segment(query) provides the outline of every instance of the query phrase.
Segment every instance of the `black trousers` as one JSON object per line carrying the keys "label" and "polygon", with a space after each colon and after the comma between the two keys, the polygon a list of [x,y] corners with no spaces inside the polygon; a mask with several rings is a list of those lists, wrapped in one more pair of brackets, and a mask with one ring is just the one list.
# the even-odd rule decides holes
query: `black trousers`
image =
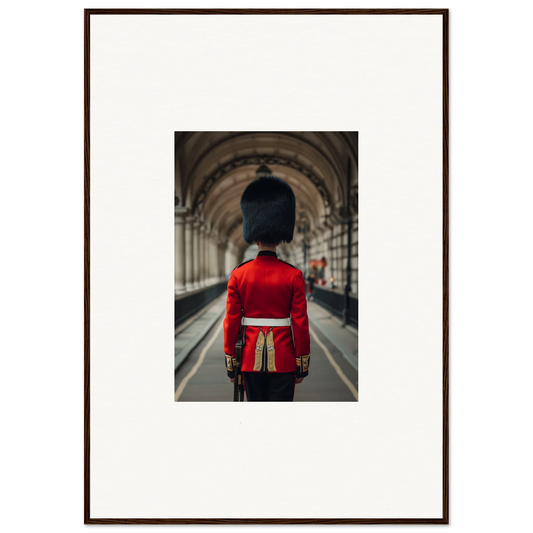
{"label": "black trousers", "polygon": [[295,372],[283,373],[251,372],[242,372],[244,380],[246,394],[248,402],[255,401],[293,401],[295,385]]}

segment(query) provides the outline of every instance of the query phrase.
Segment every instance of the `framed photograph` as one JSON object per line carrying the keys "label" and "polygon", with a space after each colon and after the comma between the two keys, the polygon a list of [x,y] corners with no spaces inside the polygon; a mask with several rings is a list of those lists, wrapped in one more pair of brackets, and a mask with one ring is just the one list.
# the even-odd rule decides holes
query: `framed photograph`
{"label": "framed photograph", "polygon": [[85,524],[288,523],[395,523],[448,524],[448,9],[196,9],[86,9],[85,14]]}
{"label": "framed photograph", "polygon": [[[175,401],[233,401],[240,384],[242,401],[358,401],[358,132],[175,132]],[[239,365],[234,351],[238,340],[241,344]],[[305,366],[304,377],[298,378],[298,365]],[[313,371],[308,373],[312,351]],[[221,372],[221,361],[229,372]],[[277,384],[271,391],[270,382]]]}

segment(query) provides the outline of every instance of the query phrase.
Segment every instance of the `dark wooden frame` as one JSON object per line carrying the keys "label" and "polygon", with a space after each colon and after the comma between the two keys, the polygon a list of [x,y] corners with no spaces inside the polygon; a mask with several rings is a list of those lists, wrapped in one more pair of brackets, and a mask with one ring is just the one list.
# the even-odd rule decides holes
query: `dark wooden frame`
{"label": "dark wooden frame", "polygon": [[[91,524],[449,524],[449,265],[448,261],[449,243],[449,54],[448,9],[85,9],[84,14],[84,202],[84,524]],[[309,15],[441,15],[443,23],[443,225],[443,415],[443,517],[434,519],[420,518],[398,519],[389,518],[385,519],[213,519],[104,519],[90,518],[90,16],[99,14],[140,15],[198,15],[205,14],[232,15],[236,14],[249,15],[282,14]]]}

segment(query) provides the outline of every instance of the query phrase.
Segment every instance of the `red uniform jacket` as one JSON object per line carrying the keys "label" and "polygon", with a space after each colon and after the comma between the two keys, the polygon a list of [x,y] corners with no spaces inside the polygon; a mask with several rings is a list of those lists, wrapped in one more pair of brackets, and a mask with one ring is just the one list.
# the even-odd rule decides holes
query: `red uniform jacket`
{"label": "red uniform jacket", "polygon": [[[265,327],[245,326],[245,341],[242,350],[242,371],[294,372],[298,370],[306,376],[310,350],[310,341],[304,278],[301,270],[277,258],[276,252],[260,251],[255,259],[241,264],[232,271],[228,283],[227,309],[224,324],[224,348],[228,372],[233,369],[232,362],[235,357],[235,346],[241,326],[241,317],[260,318],[292,318],[292,326]],[[270,347],[273,339],[273,346],[269,354],[268,366],[262,363],[262,348],[265,343]]]}

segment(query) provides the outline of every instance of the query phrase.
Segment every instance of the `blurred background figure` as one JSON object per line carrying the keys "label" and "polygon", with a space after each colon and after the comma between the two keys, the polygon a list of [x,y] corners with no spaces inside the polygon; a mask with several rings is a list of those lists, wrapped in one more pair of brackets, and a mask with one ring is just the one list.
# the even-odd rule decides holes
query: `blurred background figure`
{"label": "blurred background figure", "polygon": [[312,301],[313,297],[314,285],[317,279],[317,262],[318,261],[314,260],[310,262],[310,267],[308,277],[308,300]]}
{"label": "blurred background figure", "polygon": [[320,285],[323,286],[326,284],[325,279],[325,269],[327,265],[327,261],[325,257],[323,256],[320,261],[319,263],[318,270],[318,278],[320,281]]}

